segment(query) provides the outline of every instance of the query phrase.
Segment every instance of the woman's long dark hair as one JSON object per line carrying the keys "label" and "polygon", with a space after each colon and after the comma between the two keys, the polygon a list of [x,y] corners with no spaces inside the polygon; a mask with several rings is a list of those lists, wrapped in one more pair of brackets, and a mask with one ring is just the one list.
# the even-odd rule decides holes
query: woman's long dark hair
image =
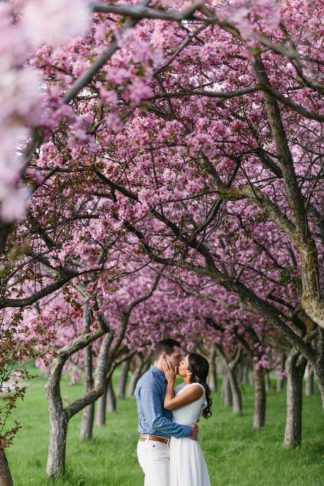
{"label": "woman's long dark hair", "polygon": [[191,383],[199,383],[203,386],[205,390],[205,394],[207,402],[207,406],[203,410],[202,414],[204,418],[209,418],[212,414],[211,409],[212,401],[210,397],[211,392],[209,387],[207,383],[207,378],[209,370],[209,364],[206,358],[196,353],[189,353],[188,358],[188,370],[192,373],[191,378]]}

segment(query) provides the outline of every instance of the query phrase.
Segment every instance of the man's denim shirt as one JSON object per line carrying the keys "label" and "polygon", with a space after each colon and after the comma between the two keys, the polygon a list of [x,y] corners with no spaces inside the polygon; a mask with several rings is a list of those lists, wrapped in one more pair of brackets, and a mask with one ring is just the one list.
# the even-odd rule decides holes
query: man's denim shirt
{"label": "man's denim shirt", "polygon": [[139,420],[139,433],[146,434],[169,438],[172,436],[178,438],[191,436],[191,428],[187,425],[180,425],[172,421],[172,412],[168,410],[164,409],[163,405],[167,382],[164,373],[154,366],[151,366],[149,370],[143,375],[136,386],[135,395],[137,405]]}

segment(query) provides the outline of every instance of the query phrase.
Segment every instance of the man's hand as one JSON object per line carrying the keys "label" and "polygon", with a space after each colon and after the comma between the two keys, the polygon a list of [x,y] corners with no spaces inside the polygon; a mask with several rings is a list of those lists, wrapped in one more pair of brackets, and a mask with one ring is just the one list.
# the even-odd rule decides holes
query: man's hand
{"label": "man's hand", "polygon": [[168,383],[174,383],[176,376],[176,371],[168,360],[164,359],[163,360],[163,370],[165,374],[166,380],[167,378]]}
{"label": "man's hand", "polygon": [[193,440],[198,440],[198,425],[196,424],[192,424],[190,425],[191,429],[191,434],[189,438]]}

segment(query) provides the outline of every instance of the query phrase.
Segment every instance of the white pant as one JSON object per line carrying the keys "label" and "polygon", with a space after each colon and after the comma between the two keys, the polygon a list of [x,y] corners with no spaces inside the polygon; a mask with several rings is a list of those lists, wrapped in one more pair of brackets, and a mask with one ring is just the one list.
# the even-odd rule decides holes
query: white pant
{"label": "white pant", "polygon": [[139,463],[145,475],[145,479],[144,486],[169,486],[170,480],[170,451],[169,444],[162,443],[157,441],[147,440],[139,440],[137,448],[137,454]]}

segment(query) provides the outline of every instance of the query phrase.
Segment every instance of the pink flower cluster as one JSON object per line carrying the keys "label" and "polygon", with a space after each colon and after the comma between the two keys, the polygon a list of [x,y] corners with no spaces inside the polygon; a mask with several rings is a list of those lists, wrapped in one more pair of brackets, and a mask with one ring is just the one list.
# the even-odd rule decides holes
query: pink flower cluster
{"label": "pink flower cluster", "polygon": [[83,34],[89,25],[89,10],[86,2],[82,0],[72,0],[66,8],[66,2],[55,0],[31,0],[27,2],[0,2],[0,100],[1,104],[0,127],[0,218],[9,221],[17,219],[24,215],[26,202],[29,190],[22,184],[20,177],[25,165],[24,150],[31,136],[31,127],[42,125],[43,102],[41,91],[43,82],[40,72],[33,69],[28,65],[28,60],[36,48],[45,42],[61,42],[74,35]]}

